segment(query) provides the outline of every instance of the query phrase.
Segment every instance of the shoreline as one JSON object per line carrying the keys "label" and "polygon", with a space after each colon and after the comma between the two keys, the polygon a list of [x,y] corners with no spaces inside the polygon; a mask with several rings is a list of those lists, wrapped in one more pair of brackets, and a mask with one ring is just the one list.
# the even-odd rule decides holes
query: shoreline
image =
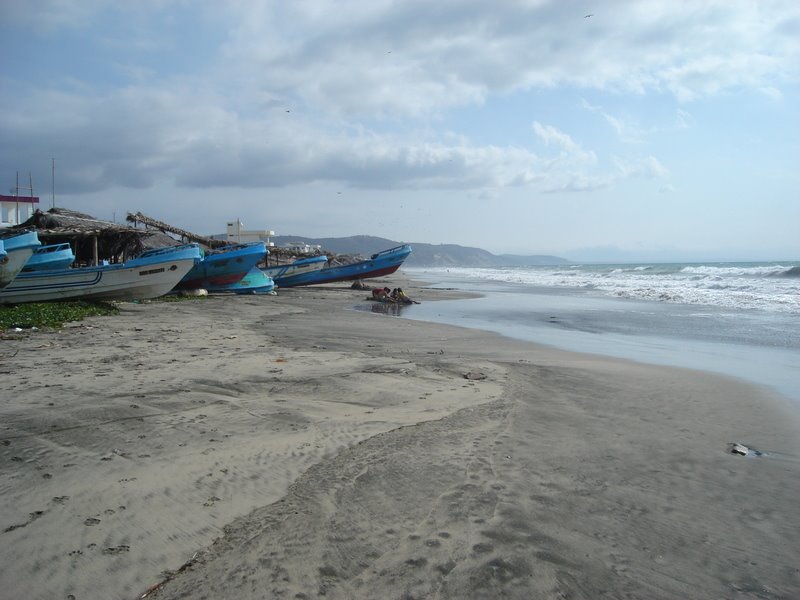
{"label": "shoreline", "polygon": [[[550,349],[480,331],[348,310],[367,294],[334,285],[281,290],[276,297],[213,297],[200,301],[125,305],[120,317],[94,318],[62,332],[39,332],[3,342],[3,384],[15,397],[3,405],[0,444],[4,575],[0,583],[13,597],[135,598],[165,580],[149,597],[304,597],[353,598],[542,596],[596,597],[603,592],[654,598],[705,596],[790,597],[800,591],[800,574],[787,557],[800,553],[797,421],[783,397],[727,377]],[[422,287],[399,274],[386,281],[425,303],[449,294]],[[727,443],[741,442],[768,453],[758,459],[730,455]],[[464,379],[467,372],[482,373],[486,379]]]}
{"label": "shoreline", "polygon": [[[469,290],[473,295],[479,294],[487,300],[480,309],[465,303],[450,303],[442,315],[432,315],[429,306],[417,311],[418,315],[410,318],[460,326],[464,323],[512,338],[566,351],[583,352],[642,363],[675,367],[720,374],[764,387],[790,399],[800,408],[800,352],[793,346],[737,339],[726,327],[735,316],[730,315],[717,324],[729,337],[709,337],[709,324],[694,320],[695,306],[603,296],[585,296],[569,288],[524,288],[517,290],[511,285],[480,280],[470,282],[457,280],[453,289]],[[790,322],[771,323],[762,320],[752,321],[750,315],[744,313],[739,316],[752,330],[790,328]],[[710,314],[728,310],[710,306]],[[505,316],[525,312],[525,317],[509,318]],[[644,330],[643,320],[648,320],[652,330]],[[665,323],[670,323],[674,330],[666,330]],[[436,285],[431,278],[428,285]],[[480,289],[489,283],[489,289]],[[627,329],[619,328],[625,322]]]}

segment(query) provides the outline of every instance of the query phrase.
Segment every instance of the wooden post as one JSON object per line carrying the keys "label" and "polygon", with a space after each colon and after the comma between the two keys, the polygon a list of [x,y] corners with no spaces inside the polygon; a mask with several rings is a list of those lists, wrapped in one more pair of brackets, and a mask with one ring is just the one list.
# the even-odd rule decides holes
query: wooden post
{"label": "wooden post", "polygon": [[97,266],[99,265],[98,244],[98,236],[94,235],[96,236],[93,236],[93,251],[94,265]]}

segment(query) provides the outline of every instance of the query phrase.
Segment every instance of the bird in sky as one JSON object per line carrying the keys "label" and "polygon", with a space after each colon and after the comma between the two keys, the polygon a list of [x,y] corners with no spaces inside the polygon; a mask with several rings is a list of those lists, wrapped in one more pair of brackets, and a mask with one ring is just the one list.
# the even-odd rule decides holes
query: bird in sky
{"label": "bird in sky", "polygon": [[593,16],[593,14],[587,14],[583,17],[585,18],[589,18]]}

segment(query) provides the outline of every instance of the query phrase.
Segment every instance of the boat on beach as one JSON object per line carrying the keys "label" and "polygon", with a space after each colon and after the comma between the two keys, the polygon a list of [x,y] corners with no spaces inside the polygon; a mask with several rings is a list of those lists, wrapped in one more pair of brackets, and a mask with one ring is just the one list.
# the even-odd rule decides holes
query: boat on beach
{"label": "boat on beach", "polygon": [[390,274],[396,271],[411,252],[412,248],[408,245],[401,245],[372,255],[369,259],[351,264],[324,268],[318,270],[281,277],[274,278],[278,287],[289,287],[357,280],[378,277]]}
{"label": "boat on beach", "polygon": [[272,278],[267,275],[264,271],[256,266],[252,268],[242,279],[234,283],[222,286],[214,286],[206,289],[210,293],[220,292],[230,292],[241,295],[250,294],[272,294],[276,286]]}
{"label": "boat on beach", "polygon": [[111,300],[126,301],[156,298],[169,292],[201,259],[201,249],[196,243],[147,251],[134,259],[118,264],[19,273],[13,281],[0,291],[0,304],[8,304],[65,300]]}
{"label": "boat on beach", "polygon": [[247,275],[250,270],[263,260],[268,253],[265,242],[260,241],[227,246],[206,252],[201,261],[190,270],[178,283],[175,290],[205,289],[209,290],[230,285],[239,281]]}
{"label": "boat on beach", "polygon": [[8,236],[0,238],[0,289],[7,287],[18,275],[22,270],[33,254],[35,250],[41,246],[37,233],[33,231],[25,231]]}
{"label": "boat on beach", "polygon": [[261,268],[262,272],[275,281],[276,285],[283,286],[279,281],[283,281],[292,276],[319,270],[324,268],[328,262],[328,257],[324,255],[300,259],[287,264]]}
{"label": "boat on beach", "polygon": [[70,267],[75,260],[75,256],[69,243],[61,243],[42,246],[35,249],[32,256],[28,260],[21,272],[65,269]]}

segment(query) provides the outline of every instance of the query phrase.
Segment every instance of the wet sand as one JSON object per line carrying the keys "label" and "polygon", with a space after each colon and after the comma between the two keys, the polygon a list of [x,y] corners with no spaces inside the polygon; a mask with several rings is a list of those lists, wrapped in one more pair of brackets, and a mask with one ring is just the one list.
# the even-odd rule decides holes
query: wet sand
{"label": "wet sand", "polygon": [[[394,308],[368,303],[364,293],[334,285],[281,290],[276,297],[215,297],[174,303],[125,304],[119,317],[90,319],[58,332],[5,333],[0,344],[0,588],[0,598],[176,598],[800,598],[800,435],[796,412],[784,399],[745,383],[708,374],[558,351],[475,331],[394,318],[380,313]],[[423,303],[447,296],[447,291],[418,289],[398,276],[379,282],[402,287]],[[730,454],[728,443],[744,443],[767,453],[757,458]]]}

